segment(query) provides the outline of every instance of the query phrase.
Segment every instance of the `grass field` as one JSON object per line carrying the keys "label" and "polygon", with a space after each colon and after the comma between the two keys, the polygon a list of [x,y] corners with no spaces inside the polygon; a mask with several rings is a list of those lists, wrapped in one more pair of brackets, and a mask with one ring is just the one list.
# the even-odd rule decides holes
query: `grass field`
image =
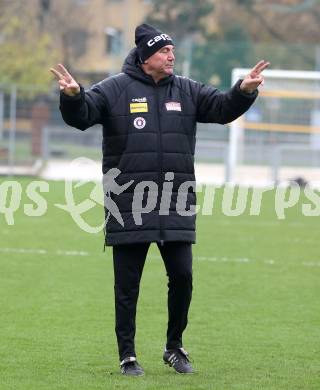
{"label": "grass field", "polygon": [[[4,216],[0,214],[0,389],[30,390],[49,389],[87,390],[91,389],[194,390],[199,389],[236,390],[275,389],[320,389],[320,270],[319,217],[304,217],[301,212],[301,202],[287,212],[285,220],[278,220],[274,211],[274,192],[267,193],[263,200],[261,216],[225,217],[219,209],[220,190],[213,216],[198,216],[198,239],[194,249],[194,292],[184,344],[191,356],[196,373],[190,376],[180,376],[164,365],[162,359],[166,328],[166,275],[156,247],[151,247],[143,275],[138,309],[136,342],[138,359],[147,374],[140,378],[125,378],[119,374],[117,350],[114,331],[113,275],[110,247],[103,253],[103,233],[91,235],[80,230],[66,212],[55,207],[54,203],[64,203],[64,183],[50,182],[50,192],[43,195],[48,203],[48,212],[42,217],[26,217],[22,205],[31,201],[24,195],[19,210],[14,214],[15,226],[7,226]],[[87,215],[89,221],[98,225],[102,217],[101,207],[96,206]],[[89,189],[90,183],[78,190],[78,198],[85,198]],[[21,179],[24,190],[29,180]]]}

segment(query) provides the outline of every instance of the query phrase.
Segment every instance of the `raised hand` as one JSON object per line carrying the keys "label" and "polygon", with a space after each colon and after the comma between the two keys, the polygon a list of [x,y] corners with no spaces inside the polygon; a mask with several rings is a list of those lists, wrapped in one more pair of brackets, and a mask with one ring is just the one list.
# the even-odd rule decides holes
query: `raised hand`
{"label": "raised hand", "polygon": [[263,70],[267,68],[270,64],[269,62],[262,60],[261,60],[253,67],[249,74],[245,76],[241,84],[240,85],[240,89],[245,92],[248,93],[252,93],[262,82],[263,84],[264,78],[262,74],[261,74]]}
{"label": "raised hand", "polygon": [[58,81],[60,88],[63,92],[64,93],[69,96],[75,96],[80,93],[80,87],[79,85],[69,73],[66,69],[62,64],[58,64],[57,69],[53,68],[50,68],[50,70],[54,75]]}

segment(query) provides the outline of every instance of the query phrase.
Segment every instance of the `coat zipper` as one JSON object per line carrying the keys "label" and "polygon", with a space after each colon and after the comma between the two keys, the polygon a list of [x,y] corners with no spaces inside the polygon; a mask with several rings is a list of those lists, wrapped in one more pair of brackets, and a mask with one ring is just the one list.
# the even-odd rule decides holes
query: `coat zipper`
{"label": "coat zipper", "polygon": [[[160,193],[160,197],[161,196],[163,188],[163,164],[162,143],[162,138],[161,123],[160,118],[159,99],[158,86],[156,86],[157,105],[158,125],[158,146],[159,150],[158,154],[159,172],[159,181],[158,196]],[[159,207],[159,211],[160,233],[160,245],[163,246],[164,242],[163,221],[162,215],[160,215],[160,209]],[[160,198],[158,198],[158,199],[160,203]]]}

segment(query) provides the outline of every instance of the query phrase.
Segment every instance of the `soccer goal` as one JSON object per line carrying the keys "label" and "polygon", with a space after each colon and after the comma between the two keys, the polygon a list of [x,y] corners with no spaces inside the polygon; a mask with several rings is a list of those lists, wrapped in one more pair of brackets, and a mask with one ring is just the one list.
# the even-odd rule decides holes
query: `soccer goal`
{"label": "soccer goal", "polygon": [[[244,184],[254,181],[258,184],[265,185],[298,178],[320,184],[320,72],[279,70],[264,70],[265,82],[259,89],[259,96],[257,100],[247,113],[230,125],[228,158],[227,167],[227,181]],[[232,71],[232,80],[233,84],[240,78],[249,73],[250,69],[237,68]]]}

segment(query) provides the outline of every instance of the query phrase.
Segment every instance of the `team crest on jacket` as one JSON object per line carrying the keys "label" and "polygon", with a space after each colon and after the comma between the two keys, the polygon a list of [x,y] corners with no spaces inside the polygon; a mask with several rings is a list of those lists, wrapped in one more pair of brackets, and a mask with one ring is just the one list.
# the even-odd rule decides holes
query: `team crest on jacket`
{"label": "team crest on jacket", "polygon": [[177,111],[181,112],[182,111],[181,107],[181,103],[179,102],[167,102],[166,104],[165,102],[166,110],[169,111]]}
{"label": "team crest on jacket", "polygon": [[133,123],[135,128],[139,129],[143,129],[144,128],[146,124],[146,120],[142,117],[139,117],[135,118],[135,119]]}

